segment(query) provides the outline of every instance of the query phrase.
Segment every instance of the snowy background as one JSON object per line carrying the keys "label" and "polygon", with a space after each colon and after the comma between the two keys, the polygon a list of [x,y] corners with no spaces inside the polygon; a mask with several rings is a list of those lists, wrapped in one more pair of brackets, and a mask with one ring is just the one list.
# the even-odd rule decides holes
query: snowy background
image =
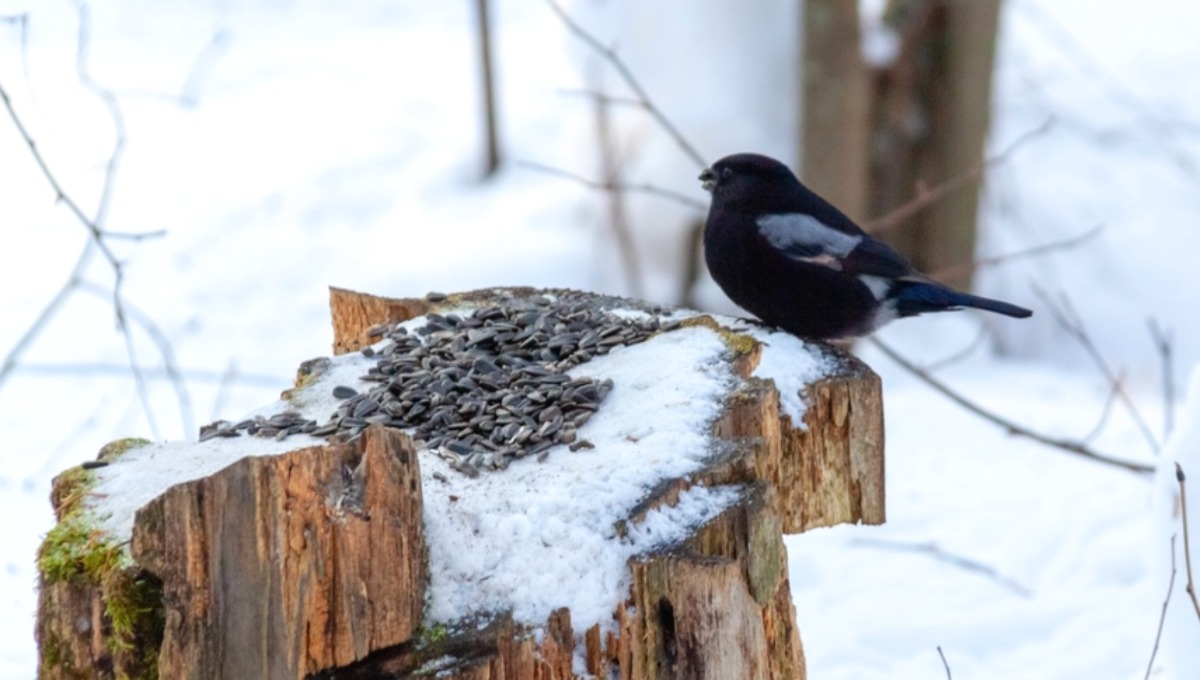
{"label": "snowy background", "polygon": [[[122,232],[167,230],[162,239],[112,242],[125,263],[125,298],[166,336],[186,377],[186,404],[157,372],[163,360],[145,327],[134,325],[138,357],[151,370],[152,424],[140,406],[108,300],[86,290],[71,296],[0,387],[0,498],[5,520],[0,526],[0,678],[29,678],[35,673],[33,555],[52,518],[47,497],[52,474],[93,456],[102,443],[131,434],[181,440],[215,417],[237,417],[275,399],[301,361],[330,351],[327,285],[402,296],[503,284],[564,286],[640,295],[668,304],[680,299],[687,222],[700,213],[652,197],[629,197],[643,279],[636,291],[624,277],[607,229],[604,198],[577,184],[519,167],[522,159],[599,177],[592,104],[563,90],[617,87],[540,0],[502,0],[493,4],[505,170],[483,181],[473,4],[366,1],[337,6],[308,0],[173,2],[116,0],[93,7],[87,63],[92,80],[117,94],[128,136],[106,225]],[[1194,38],[1200,4],[1181,0],[1097,4],[1080,0],[1010,0],[1003,9],[991,147],[998,150],[1053,116],[1050,131],[1023,145],[988,176],[980,256],[1030,247],[1104,226],[1101,236],[1076,249],[988,270],[979,277],[979,289],[1040,310],[1028,323],[956,315],[896,323],[882,337],[918,361],[931,362],[972,345],[986,322],[989,338],[937,376],[1016,422],[1059,436],[1082,437],[1099,422],[1109,387],[1031,289],[1069,296],[1102,353],[1123,377],[1157,440],[1162,438],[1161,368],[1145,323],[1151,317],[1174,331],[1175,379],[1181,388],[1200,357],[1200,323],[1189,256],[1200,248],[1200,45]],[[792,585],[811,678],[941,678],[940,644],[957,678],[1139,678],[1144,675],[1169,575],[1169,535],[1179,530],[1172,475],[1140,476],[1018,440],[958,409],[865,345],[863,356],[885,379],[889,524],[882,527],[840,527],[788,538]],[[751,149],[794,161],[794,93],[786,89],[795,50],[796,3],[768,0],[738,3],[576,2],[575,16],[607,42],[614,42],[662,109],[707,157]],[[80,13],[71,2],[0,0],[0,17],[27,16],[0,24],[0,81],[66,191],[90,213],[99,199],[114,128],[101,102],[75,73]],[[6,357],[69,276],[87,237],[54,197],[9,120],[0,118],[0,350]],[[614,111],[629,180],[665,186],[703,200],[694,166],[644,115]],[[1200,480],[1200,390],[1192,389],[1172,441],[1156,456],[1120,403],[1092,445],[1114,455],[1155,463],[1179,459]],[[1200,625],[1177,581],[1155,678],[1200,677]],[[83,275],[102,290],[112,284],[108,266],[93,256]],[[731,311],[713,285],[694,291],[702,308]]]}

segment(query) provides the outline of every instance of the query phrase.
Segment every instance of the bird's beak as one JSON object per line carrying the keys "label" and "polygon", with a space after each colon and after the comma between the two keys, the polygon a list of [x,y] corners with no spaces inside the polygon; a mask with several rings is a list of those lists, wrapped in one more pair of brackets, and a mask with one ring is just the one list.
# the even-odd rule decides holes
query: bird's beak
{"label": "bird's beak", "polygon": [[698,178],[702,181],[702,188],[707,191],[711,192],[715,185],[715,175],[710,168],[707,168],[702,171]]}

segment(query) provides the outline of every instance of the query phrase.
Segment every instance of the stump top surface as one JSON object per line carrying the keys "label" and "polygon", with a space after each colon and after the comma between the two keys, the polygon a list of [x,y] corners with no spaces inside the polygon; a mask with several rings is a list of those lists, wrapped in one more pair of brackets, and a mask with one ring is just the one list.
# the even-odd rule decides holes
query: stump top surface
{"label": "stump top surface", "polygon": [[[576,435],[592,447],[570,452],[565,444],[553,446],[542,464],[533,456],[513,460],[503,469],[467,477],[453,457],[422,449],[420,459],[431,576],[428,616],[431,621],[451,621],[473,612],[511,610],[518,620],[541,624],[555,608],[568,607],[582,628],[608,619],[628,588],[628,557],[683,538],[687,531],[737,500],[737,487],[692,488],[672,507],[651,511],[623,537],[614,529],[657,483],[696,471],[714,451],[712,424],[738,380],[730,338],[762,342],[762,355],[753,375],[775,379],[785,409],[797,424],[802,423],[804,385],[846,367],[838,352],[743,322],[717,317],[715,324],[689,323],[661,332],[639,344],[621,347],[566,370],[569,377],[612,381],[612,390]],[[136,510],[174,484],[206,476],[246,456],[269,455],[323,444],[322,439],[298,433],[281,440],[241,435],[191,443],[152,444],[131,450],[96,472],[97,484],[87,502],[99,524],[120,542],[129,539]],[[250,415],[267,417],[287,411],[324,424],[343,402],[332,393],[339,385],[364,393],[381,383],[360,380],[381,358],[356,352],[306,363],[310,376],[281,400]],[[476,309],[505,302],[503,294],[490,298],[475,296],[427,304],[422,314],[400,324],[412,335],[429,322],[424,313],[469,315]],[[614,298],[596,298],[603,309],[625,318],[656,318],[670,323],[701,318],[695,312],[662,313]]]}

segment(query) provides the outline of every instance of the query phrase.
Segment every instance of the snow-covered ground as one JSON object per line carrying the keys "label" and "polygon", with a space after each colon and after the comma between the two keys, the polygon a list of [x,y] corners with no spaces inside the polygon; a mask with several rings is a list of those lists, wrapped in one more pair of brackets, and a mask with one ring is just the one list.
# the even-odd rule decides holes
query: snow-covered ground
{"label": "snow-covered ground", "polygon": [[[0,524],[0,677],[25,678],[35,673],[33,552],[52,519],[47,497],[51,475],[123,436],[191,437],[194,424],[243,414],[275,399],[301,360],[328,353],[327,285],[401,296],[502,284],[551,285],[630,293],[605,226],[605,202],[580,185],[518,167],[512,161],[528,159],[599,177],[591,102],[561,90],[594,87],[596,69],[541,0],[494,3],[506,170],[483,181],[472,3],[321,3],[314,0],[174,3],[116,0],[93,7],[88,66],[95,81],[118,92],[129,135],[107,225],[117,231],[167,230],[165,238],[113,244],[126,263],[125,296],[160,328],[188,376],[188,417],[168,381],[150,379],[155,425],[143,415],[107,300],[87,292],[71,297],[0,388],[0,500],[6,521]],[[787,539],[799,623],[812,678],[942,678],[939,644],[957,677],[1131,678],[1144,675],[1168,578],[1169,534],[1179,530],[1171,474],[1154,479],[1096,465],[1010,436],[962,411],[908,376],[867,345],[863,355],[884,378],[887,419],[888,525],[820,530]],[[1190,33],[1200,22],[1200,4],[1183,0],[1099,4],[1080,0],[1013,0],[1006,4],[998,59],[993,145],[997,149],[1054,115],[1050,131],[1020,148],[989,180],[981,255],[1028,247],[1104,225],[1104,233],[1085,247],[987,271],[981,289],[1039,308],[1029,282],[1069,295],[1103,351],[1128,379],[1134,397],[1157,433],[1163,418],[1156,356],[1143,326],[1148,315],[1174,330],[1179,384],[1200,357],[1189,255],[1200,245],[1195,216],[1200,212],[1200,45]],[[776,87],[793,63],[795,2],[731,3],[579,3],[578,17],[619,48],[660,105],[706,155],[753,149],[790,159],[795,96]],[[102,106],[75,76],[78,13],[66,0],[0,0],[0,19],[28,12],[27,22],[0,21],[0,80],[65,189],[89,211],[98,199],[113,128]],[[997,340],[937,374],[1005,416],[1051,433],[1077,437],[1093,429],[1108,389],[1046,312],[1027,322],[987,321]],[[86,234],[54,198],[8,119],[0,115],[1,352],[8,353],[70,273]],[[647,298],[677,301],[688,208],[638,195],[629,199]],[[638,111],[617,111],[631,181],[651,181],[704,200],[693,165]],[[972,343],[980,318],[964,316],[898,322],[883,338],[929,362]],[[1192,477],[1200,480],[1200,427],[1181,417],[1180,438],[1156,459],[1119,405],[1095,447],[1140,461],[1192,457]],[[1156,678],[1200,676],[1200,627],[1177,581]],[[172,104],[202,53],[192,109]],[[154,343],[137,328],[138,357],[149,367],[162,364]],[[929,545],[995,573],[969,569],[915,548]],[[107,287],[112,275],[95,257],[86,278]],[[727,312],[714,287],[698,290],[700,303]],[[1191,421],[1200,420],[1200,398],[1190,393]]]}

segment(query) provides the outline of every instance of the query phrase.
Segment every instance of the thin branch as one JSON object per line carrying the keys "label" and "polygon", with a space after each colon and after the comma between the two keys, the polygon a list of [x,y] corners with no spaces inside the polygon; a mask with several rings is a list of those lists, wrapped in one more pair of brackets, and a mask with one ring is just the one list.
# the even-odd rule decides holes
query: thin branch
{"label": "thin branch", "polygon": [[56,202],[63,204],[88,230],[95,244],[117,274],[118,283],[120,279],[121,264],[104,240],[104,236],[101,230],[64,191],[49,168],[31,136],[12,104],[7,90],[0,83],[0,98],[17,130],[28,147],[36,163],[55,194]]}
{"label": "thin branch", "polygon": [[988,267],[1000,265],[1010,262],[1039,256],[1055,252],[1073,249],[1089,241],[1100,234],[1104,229],[1104,225],[1098,225],[1083,233],[1020,250],[993,256],[974,259],[970,261],[942,268],[929,274],[931,278],[941,281],[952,279],[962,274]]}
{"label": "thin branch", "polygon": [[661,197],[701,211],[707,211],[707,205],[701,201],[677,192],[650,184],[638,184],[620,183],[611,185],[605,182],[592,180],[569,171],[535,162],[529,161],[518,161],[517,165],[524,168],[572,180],[592,189],[604,191],[617,191],[643,193]]}
{"label": "thin branch", "polygon": [[965,570],[983,575],[1023,597],[1030,597],[1034,593],[1011,578],[1001,575],[993,566],[944,550],[934,542],[912,543],[880,539],[854,539],[853,545],[905,552],[911,552],[930,556],[939,561],[947,563]]}
{"label": "thin branch", "polygon": [[[620,191],[609,191],[608,198],[610,223],[624,267],[627,283],[631,296],[638,298],[642,297],[642,279],[635,245],[625,204],[625,193]],[[594,113],[600,152],[601,172],[607,186],[619,186],[621,182],[621,164],[617,157],[618,153],[616,141],[614,137],[608,108],[602,100],[596,99],[594,103]]]}
{"label": "thin branch", "polygon": [[986,420],[1004,429],[1013,435],[1020,436],[1094,461],[1112,465],[1141,474],[1148,474],[1154,472],[1154,466],[1125,460],[1099,452],[1078,441],[1056,437],[1039,433],[985,409],[971,401],[908,360],[877,338],[868,339],[887,356],[928,385],[965,409]]}
{"label": "thin branch", "polygon": [[122,98],[146,98],[162,100],[187,109],[195,108],[200,102],[201,94],[206,81],[214,69],[216,63],[226,50],[231,42],[229,31],[222,29],[215,31],[211,39],[198,53],[182,85],[178,94],[140,88],[114,90]]}
{"label": "thin branch", "polygon": [[1041,28],[1059,49],[1074,55],[1074,62],[1091,71],[1091,75],[1107,82],[1109,86],[1105,90],[1112,100],[1138,113],[1141,118],[1136,129],[1146,130],[1154,143],[1186,174],[1194,180],[1200,177],[1195,158],[1186,152],[1184,146],[1178,142],[1171,119],[1166,117],[1144,100],[1104,65],[1103,61],[1086,48],[1072,32],[1050,13],[1030,1],[1021,5],[1027,16],[1034,19],[1034,24]]}
{"label": "thin branch", "polygon": [[577,88],[558,88],[557,92],[561,95],[571,97],[585,97],[592,100],[598,100],[610,105],[623,106],[627,106],[637,108],[644,108],[644,103],[636,98],[609,94],[596,90]]}
{"label": "thin branch", "polygon": [[21,64],[25,83],[28,87],[30,81],[28,51],[29,41],[29,11],[22,13],[0,17],[0,22],[14,25],[18,27],[20,38]]}
{"label": "thin branch", "polygon": [[142,232],[119,232],[108,230],[102,230],[102,237],[106,239],[138,241],[146,240],[164,237],[167,233],[165,229]]}
{"label": "thin branch", "polygon": [[482,90],[485,145],[485,177],[491,176],[500,168],[500,147],[498,137],[497,114],[497,103],[495,94],[494,73],[495,72],[491,37],[493,24],[489,12],[489,0],[475,0],[477,36],[479,50],[480,86]]}
{"label": "thin branch", "polygon": [[1164,404],[1163,440],[1167,440],[1174,428],[1174,418],[1176,395],[1174,379],[1174,365],[1173,332],[1169,329],[1161,327],[1154,318],[1149,318],[1146,322],[1160,360],[1162,375],[1162,385]]}
{"label": "thin branch", "polygon": [[211,73],[217,60],[225,51],[228,47],[230,42],[230,33],[223,29],[215,32],[210,40],[197,55],[180,91],[179,103],[186,107],[193,107],[199,105],[200,95],[204,82]]}
{"label": "thin branch", "polygon": [[961,349],[941,359],[930,363],[925,366],[925,370],[931,373],[963,360],[971,354],[991,335],[989,327],[983,324],[980,324],[978,331],[970,343]]}
{"label": "thin branch", "polygon": [[[88,69],[88,51],[90,47],[90,35],[91,19],[89,6],[81,0],[77,0],[79,19],[79,26],[76,56],[76,68],[77,76],[82,84],[100,99],[108,111],[114,127],[114,145],[107,161],[100,198],[94,215],[88,223],[100,240],[104,237],[100,226],[106,223],[115,184],[116,170],[123,158],[127,140],[125,119],[116,97],[112,91],[100,85],[92,78]],[[114,258],[113,263],[119,280],[123,273]],[[113,296],[115,300],[119,299],[119,286],[114,286]]]}
{"label": "thin branch", "polygon": [[43,331],[58,312],[71,294],[81,282],[81,278],[95,251],[95,241],[89,239],[76,262],[68,279],[46,305],[35,320],[26,330],[9,351],[0,367],[0,389],[16,368],[21,357]]}
{"label": "thin branch", "polygon": [[1192,564],[1190,554],[1190,538],[1188,520],[1188,509],[1186,495],[1185,475],[1181,465],[1175,462],[1176,478],[1179,485],[1180,501],[1182,512],[1182,522],[1184,542],[1185,568],[1187,580],[1186,590],[1195,609],[1198,619],[1200,619],[1200,599],[1198,599],[1193,576]]}
{"label": "thin branch", "polygon": [[[231,358],[225,370],[221,374],[214,399],[211,418],[214,421],[220,418],[224,411],[228,393],[232,385],[242,377],[240,374],[236,360]],[[278,385],[278,380],[274,384]]]}
{"label": "thin branch", "polygon": [[[207,369],[183,368],[179,369],[179,375],[189,383],[212,383],[217,385],[219,390],[228,390],[235,386],[276,389],[288,383],[288,377],[261,373],[246,373],[236,369],[235,365],[220,371]],[[88,376],[113,376],[128,375],[128,367],[125,363],[100,361],[96,362],[57,362],[53,363],[27,362],[20,363],[15,369],[15,373],[33,375],[48,378]],[[164,367],[148,367],[143,371],[149,380],[171,381],[172,377]]]}
{"label": "thin branch", "polygon": [[[163,360],[164,369],[175,391],[181,414],[181,421],[186,437],[196,431],[190,395],[184,378],[175,358],[172,344],[150,316],[126,301],[125,310],[129,318],[138,324],[150,336]],[[90,293],[102,298],[107,295],[107,291],[98,285],[88,282],[83,282],[79,285],[81,291]],[[132,356],[132,340],[126,344],[130,349],[132,362],[136,362],[136,357]]]}
{"label": "thin branch", "polygon": [[940,645],[937,645],[936,649],[945,669],[946,675],[947,680],[952,680],[951,670],[948,663],[946,658]]}
{"label": "thin branch", "polygon": [[[87,71],[87,51],[90,44],[90,13],[86,3],[76,2],[79,15],[79,28],[76,55],[76,71],[80,82],[104,103],[113,122],[115,136],[114,147],[107,161],[101,195],[94,216],[88,217],[77,203],[66,193],[49,167],[28,130],[13,106],[7,90],[0,83],[0,97],[14,125],[28,147],[36,163],[55,194],[56,201],[65,205],[89,233],[92,242],[108,263],[113,272],[114,280],[111,296],[117,326],[124,339],[132,373],[137,387],[148,424],[155,438],[161,437],[152,412],[148,391],[137,358],[133,340],[126,318],[121,292],[124,274],[122,264],[106,241],[103,227],[111,201],[117,168],[123,155],[126,141],[124,118],[114,94],[96,83]],[[44,324],[55,312],[67,295],[78,283],[69,283],[51,303],[39,319]],[[41,332],[39,327],[31,337]]]}
{"label": "thin branch", "polygon": [[140,364],[130,327],[126,319],[122,318],[120,326],[129,363],[137,391],[148,425],[155,440],[162,439],[161,434],[154,416],[146,380]]}
{"label": "thin branch", "polygon": [[1015,151],[1029,141],[1044,134],[1053,127],[1056,118],[1050,117],[1036,128],[1022,135],[1002,150],[971,169],[931,188],[918,187],[918,193],[914,198],[883,215],[862,225],[864,230],[872,234],[879,234],[897,227],[916,214],[950,194],[980,179],[987,169],[1007,160]]}
{"label": "thin branch", "polygon": [[1119,395],[1119,387],[1115,384],[1109,386],[1109,390],[1099,418],[1096,424],[1082,439],[1083,442],[1089,443],[1102,432],[1110,417],[1112,408],[1116,401]]}
{"label": "thin branch", "polygon": [[1083,347],[1093,363],[1109,383],[1116,388],[1123,404],[1146,440],[1152,451],[1158,453],[1160,444],[1117,374],[1103,357],[1066,294],[1060,294],[1058,301],[1053,300],[1045,290],[1035,284],[1034,291],[1050,309],[1055,319],[1064,330]]}
{"label": "thin branch", "polygon": [[594,36],[572,19],[562,7],[553,0],[546,0],[550,7],[576,37],[608,62],[634,94],[643,109],[654,118],[659,125],[670,135],[682,151],[687,155],[701,168],[707,167],[708,163],[704,158],[684,137],[679,131],[654,103],[630,70],[612,48],[606,47]]}
{"label": "thin branch", "polygon": [[76,56],[76,71],[81,83],[99,98],[108,111],[114,127],[114,144],[106,165],[100,198],[94,216],[88,221],[81,213],[77,214],[91,231],[109,262],[113,271],[114,279],[111,295],[118,328],[123,337],[132,374],[148,425],[155,439],[160,439],[161,435],[155,419],[145,378],[142,373],[131,331],[128,324],[122,294],[124,272],[122,264],[112,254],[103,238],[102,226],[106,222],[115,184],[116,172],[123,157],[127,138],[124,116],[114,93],[100,85],[91,77],[87,64],[91,25],[90,10],[87,4],[81,0],[77,0],[79,26]]}
{"label": "thin branch", "polygon": [[1171,572],[1166,595],[1164,599],[1155,637],[1153,648],[1147,666],[1145,676],[1145,680],[1149,680],[1153,666],[1160,644],[1162,633],[1164,628],[1167,611],[1173,590],[1177,571],[1176,566],[1175,535],[1172,535],[1170,540],[1171,562]]}

